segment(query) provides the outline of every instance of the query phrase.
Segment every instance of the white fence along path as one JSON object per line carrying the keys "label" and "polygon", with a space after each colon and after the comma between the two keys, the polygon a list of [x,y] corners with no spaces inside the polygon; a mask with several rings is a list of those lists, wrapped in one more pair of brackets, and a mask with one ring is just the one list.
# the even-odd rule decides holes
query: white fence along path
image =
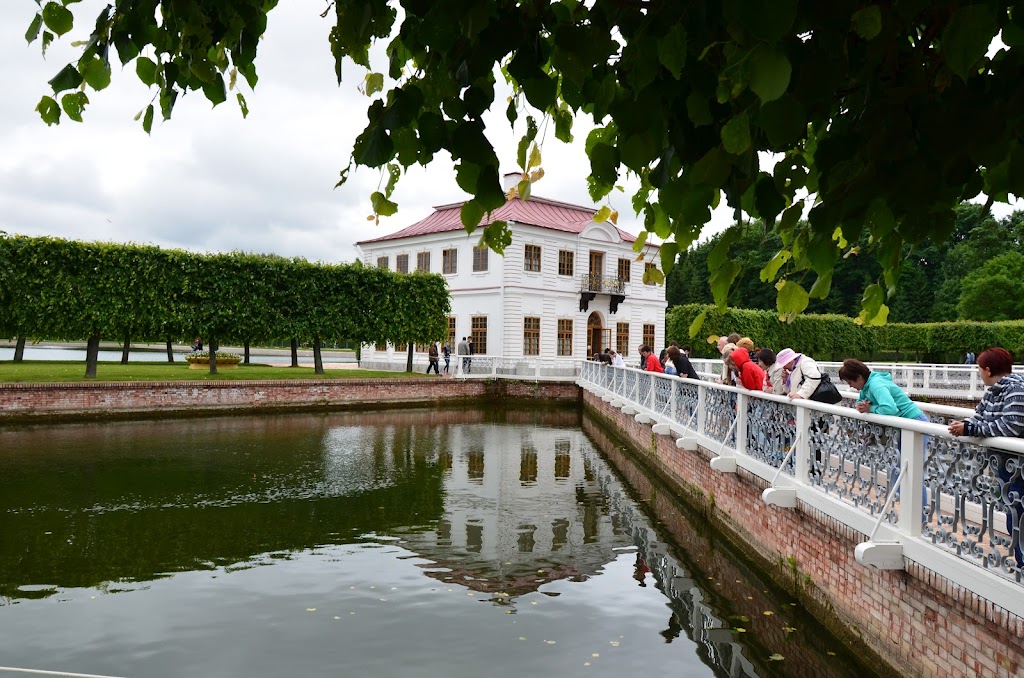
{"label": "white fence along path", "polygon": [[[1016,565],[1015,548],[1019,542],[1024,440],[1003,438],[975,439],[951,437],[943,424],[861,413],[849,407],[786,398],[713,383],[584,361],[577,384],[642,422],[652,424],[655,434],[676,436],[678,447],[694,450],[698,445],[714,452],[711,468],[724,473],[742,468],[772,484],[762,495],[767,504],[793,509],[799,500],[869,537],[855,549],[858,563],[885,569],[904,569],[906,561],[914,561],[1019,616],[1024,616],[1024,572]],[[926,406],[932,421],[959,418],[971,411],[955,408]],[[1008,532],[1006,515],[1013,506],[1017,511],[1016,525]]]}

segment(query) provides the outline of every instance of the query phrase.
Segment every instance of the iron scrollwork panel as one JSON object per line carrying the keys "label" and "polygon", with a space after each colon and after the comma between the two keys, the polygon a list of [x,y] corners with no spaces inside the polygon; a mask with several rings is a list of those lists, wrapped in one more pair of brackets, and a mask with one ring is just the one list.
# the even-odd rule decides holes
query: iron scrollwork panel
{"label": "iron scrollwork panel", "polygon": [[[747,399],[747,454],[775,468],[780,468],[796,438],[796,426],[795,422],[796,410],[794,405],[751,397]],[[790,457],[789,461],[784,468],[784,472],[794,476],[794,457]]]}

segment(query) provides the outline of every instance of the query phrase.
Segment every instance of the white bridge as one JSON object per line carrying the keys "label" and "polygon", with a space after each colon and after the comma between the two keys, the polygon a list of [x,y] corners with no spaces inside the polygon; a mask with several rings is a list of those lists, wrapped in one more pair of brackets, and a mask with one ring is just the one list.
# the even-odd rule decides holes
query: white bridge
{"label": "white bridge", "polygon": [[[769,482],[762,498],[766,503],[787,511],[802,502],[868,537],[856,547],[856,560],[863,565],[886,569],[903,569],[908,561],[916,562],[1016,615],[1024,617],[1024,573],[1016,565],[1015,546],[1019,543],[1024,440],[1004,438],[974,439],[950,437],[944,422],[971,414],[970,410],[923,405],[932,422],[860,413],[850,407],[799,400],[704,382],[584,361],[576,383],[638,421],[652,426],[654,433],[676,438],[678,448],[710,450],[712,469],[729,474],[741,468]],[[1006,515],[1012,505],[1017,507],[1016,525],[1008,531]]]}

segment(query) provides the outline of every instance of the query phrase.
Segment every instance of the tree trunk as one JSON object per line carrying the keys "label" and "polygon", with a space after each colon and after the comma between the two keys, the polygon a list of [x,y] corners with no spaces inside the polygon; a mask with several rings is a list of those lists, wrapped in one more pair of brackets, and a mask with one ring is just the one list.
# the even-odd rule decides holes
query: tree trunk
{"label": "tree trunk", "polygon": [[100,339],[99,335],[93,335],[88,339],[87,346],[87,354],[85,378],[90,379],[95,379],[97,375],[97,366],[99,345]]}
{"label": "tree trunk", "polygon": [[413,372],[413,353],[414,347],[412,342],[408,342],[407,361],[407,372]]}
{"label": "tree trunk", "polygon": [[313,348],[314,352],[314,372],[318,375],[323,375],[324,373],[321,350],[321,344],[319,336],[314,336],[314,344]]}
{"label": "tree trunk", "polygon": [[171,338],[169,336],[166,341],[166,347],[167,359],[168,363],[174,363],[174,356]]}
{"label": "tree trunk", "polygon": [[16,339],[16,343],[14,355],[13,360],[15,363],[19,363],[23,361],[24,357],[24,353],[26,340],[24,336],[18,336]]}
{"label": "tree trunk", "polygon": [[291,367],[298,367],[298,357],[297,353],[298,347],[298,343],[296,338],[292,338],[290,343],[291,351]]}
{"label": "tree trunk", "polygon": [[243,363],[247,365],[250,364],[250,343],[247,339],[244,343],[244,356]]}
{"label": "tree trunk", "polygon": [[130,344],[130,334],[126,332],[124,338],[122,356],[121,360],[121,364],[126,364],[129,362]]}
{"label": "tree trunk", "polygon": [[210,374],[217,374],[216,353],[218,347],[218,343],[216,339],[210,336],[209,343],[209,370]]}

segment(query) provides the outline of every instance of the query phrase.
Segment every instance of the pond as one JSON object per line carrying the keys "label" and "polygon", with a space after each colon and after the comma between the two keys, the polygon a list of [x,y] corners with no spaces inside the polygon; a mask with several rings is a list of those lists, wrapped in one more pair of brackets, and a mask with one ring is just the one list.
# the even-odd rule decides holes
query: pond
{"label": "pond", "polygon": [[[77,347],[37,345],[25,347],[24,360],[86,362],[86,349]],[[272,352],[254,348],[250,353],[250,362],[268,364],[291,364],[290,352],[280,350]],[[166,362],[167,358],[165,349],[135,348],[129,351],[129,362]],[[323,361],[335,363],[353,363],[357,361],[352,353],[340,355],[325,351]],[[98,350],[98,361],[121,362],[122,350]],[[0,346],[0,362],[13,360],[15,348]],[[300,364],[312,364],[313,358],[309,351],[304,351],[299,357]],[[184,363],[187,352],[174,351],[175,361]]]}
{"label": "pond", "polygon": [[423,410],[237,417],[0,428],[0,666],[117,676],[364,675],[368,676],[603,675],[865,675],[869,672],[787,595],[778,591],[681,506],[665,504],[667,494],[635,467],[607,433],[576,411]]}

